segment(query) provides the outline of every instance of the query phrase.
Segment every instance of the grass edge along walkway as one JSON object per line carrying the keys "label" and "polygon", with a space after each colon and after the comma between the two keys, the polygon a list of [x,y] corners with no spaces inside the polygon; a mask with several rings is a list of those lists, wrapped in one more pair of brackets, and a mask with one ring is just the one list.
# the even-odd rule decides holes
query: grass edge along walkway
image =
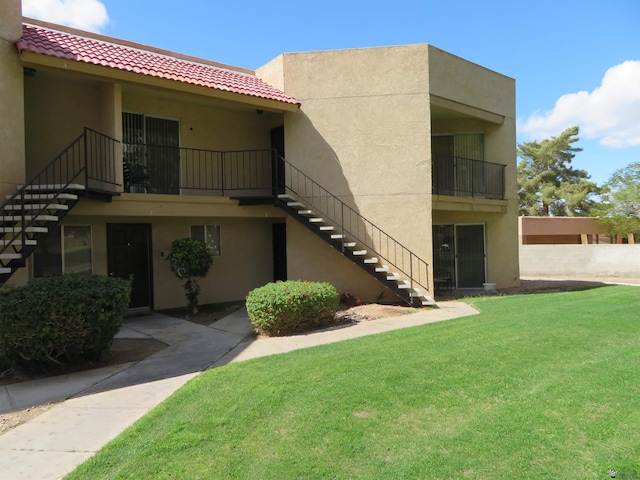
{"label": "grass edge along walkway", "polygon": [[391,332],[224,366],[199,375],[66,478],[295,479],[374,479],[531,478],[604,479],[613,468],[620,478],[640,478],[640,321],[640,290],[636,287],[604,287],[585,291],[471,299],[480,315]]}

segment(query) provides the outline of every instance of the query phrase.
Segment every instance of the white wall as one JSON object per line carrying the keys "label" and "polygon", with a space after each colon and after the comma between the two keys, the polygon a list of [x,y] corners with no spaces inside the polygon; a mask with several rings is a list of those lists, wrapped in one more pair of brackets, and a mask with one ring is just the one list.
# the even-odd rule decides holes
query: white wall
{"label": "white wall", "polygon": [[640,244],[634,244],[594,245],[519,245],[520,275],[524,277],[569,276],[614,276],[640,278]]}

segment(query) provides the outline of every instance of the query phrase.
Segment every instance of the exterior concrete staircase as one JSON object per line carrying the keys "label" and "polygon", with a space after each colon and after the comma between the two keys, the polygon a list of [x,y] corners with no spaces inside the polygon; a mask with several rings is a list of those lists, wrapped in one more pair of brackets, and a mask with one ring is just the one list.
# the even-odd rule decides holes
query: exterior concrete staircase
{"label": "exterior concrete staircase", "polygon": [[[436,302],[429,294],[429,267],[425,261],[308,176],[303,172],[280,156],[276,156],[273,167],[274,189],[272,197],[262,199],[259,203],[275,202],[276,206],[287,212],[290,216],[386,287],[405,303],[415,306],[437,306]],[[241,198],[240,205],[256,204],[256,199]]]}
{"label": "exterior concrete staircase", "polygon": [[36,248],[39,241],[46,237],[60,222],[78,201],[79,197],[85,190],[85,186],[78,184],[70,184],[63,187],[59,185],[29,185],[20,189],[18,195],[7,195],[7,202],[2,205],[0,220],[0,285],[5,283],[14,272],[26,265],[26,260]]}
{"label": "exterior concrete staircase", "polygon": [[117,141],[87,128],[84,132],[27,183],[19,187],[15,194],[6,196],[6,201],[0,205],[0,287],[18,270],[26,266],[26,261],[42,240],[48,236],[77,203],[81,196],[91,196],[108,201],[116,194],[115,171],[114,159],[116,152],[115,145]]}
{"label": "exterior concrete staircase", "polygon": [[[416,256],[408,252],[403,260],[406,266],[400,266],[397,257],[393,263],[388,255],[383,256],[369,245],[373,242],[362,240],[343,225],[314,208],[311,204],[295,194],[290,192],[277,195],[277,206],[282,209],[308,229],[369,274],[390,290],[405,303],[414,306],[436,306],[435,300],[427,294],[426,282],[427,276],[426,264]],[[412,271],[415,267],[415,272],[405,273],[407,264]],[[412,273],[419,274],[419,278]],[[417,271],[422,268],[422,272]]]}

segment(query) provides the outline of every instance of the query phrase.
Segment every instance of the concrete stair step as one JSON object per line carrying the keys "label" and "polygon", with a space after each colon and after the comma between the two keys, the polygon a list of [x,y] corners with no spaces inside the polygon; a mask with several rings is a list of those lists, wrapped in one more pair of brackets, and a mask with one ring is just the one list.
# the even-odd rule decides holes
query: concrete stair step
{"label": "concrete stair step", "polygon": [[23,220],[28,221],[40,221],[55,222],[59,220],[57,216],[51,215],[29,215],[19,216],[15,215],[13,216],[4,216],[0,217],[0,221],[13,222],[19,222]]}
{"label": "concrete stair step", "polygon": [[48,204],[25,204],[24,206],[16,204],[11,205],[7,205],[3,208],[10,211],[19,211],[23,209],[26,210],[68,210],[69,206],[64,204],[54,203]]}
{"label": "concrete stair step", "polygon": [[5,246],[10,245],[19,247],[26,246],[33,246],[37,245],[37,241],[32,239],[25,239],[24,245],[21,239],[14,240],[6,239],[0,239],[0,246]]}
{"label": "concrete stair step", "polygon": [[21,253],[0,253],[0,259],[5,260],[18,260],[24,257],[22,255]]}
{"label": "concrete stair step", "polygon": [[[21,199],[28,200],[46,200],[50,199],[71,200],[77,200],[78,196],[74,194],[68,193],[57,193],[59,194],[51,193],[37,193],[35,194],[25,194],[19,195],[14,198],[17,200]],[[14,196],[10,195],[5,195],[7,200],[11,199]]]}
{"label": "concrete stair step", "polygon": [[[44,227],[25,227],[24,231],[28,233],[44,233],[48,232],[48,228]],[[0,233],[19,233],[23,231],[22,227],[0,227]]]}

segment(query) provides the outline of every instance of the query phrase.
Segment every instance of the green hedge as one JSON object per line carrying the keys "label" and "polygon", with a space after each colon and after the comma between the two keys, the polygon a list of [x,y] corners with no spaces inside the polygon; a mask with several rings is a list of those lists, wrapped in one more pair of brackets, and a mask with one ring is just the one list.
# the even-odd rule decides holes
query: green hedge
{"label": "green hedge", "polygon": [[0,296],[0,355],[13,366],[29,371],[50,370],[59,367],[98,359],[110,346],[120,326],[130,300],[131,281],[100,276],[69,274],[61,276],[36,279],[23,286],[8,291]]}
{"label": "green hedge", "polygon": [[298,281],[286,281],[282,282],[271,283],[253,290],[248,295],[246,301],[246,308],[252,324],[257,332],[272,336],[286,335],[318,328],[329,324],[333,321],[338,304],[338,293],[330,283]]}

